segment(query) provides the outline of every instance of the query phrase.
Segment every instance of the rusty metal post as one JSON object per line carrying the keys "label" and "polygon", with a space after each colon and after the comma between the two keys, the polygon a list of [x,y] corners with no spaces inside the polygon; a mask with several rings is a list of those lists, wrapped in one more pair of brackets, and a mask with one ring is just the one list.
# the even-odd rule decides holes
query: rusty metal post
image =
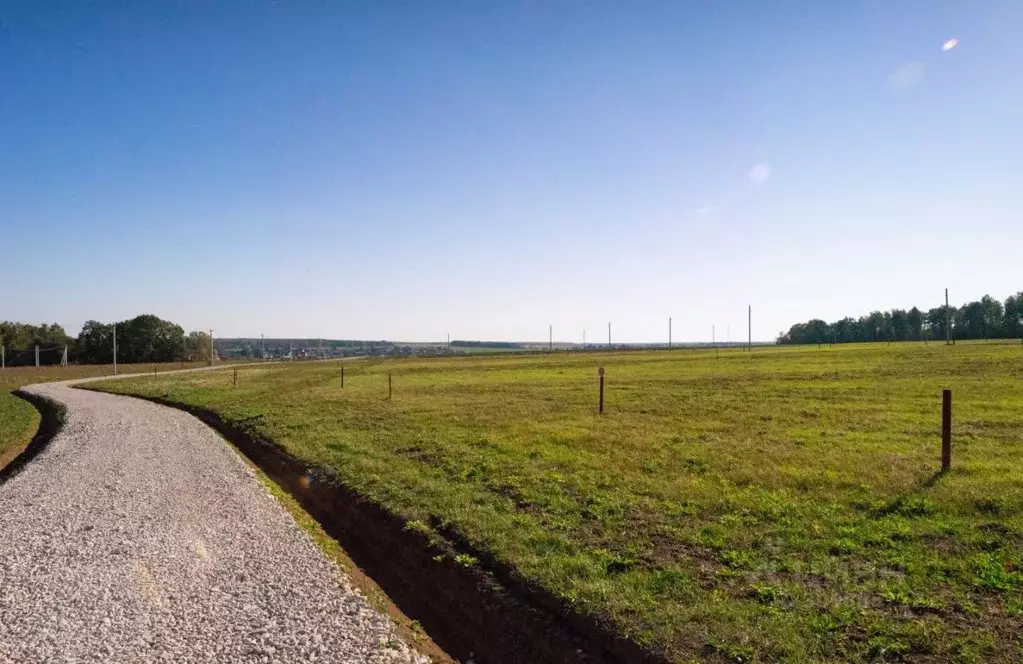
{"label": "rusty metal post", "polygon": [[951,460],[951,433],[952,411],[952,392],[948,389],[944,389],[942,395],[942,455],[941,470],[944,472],[950,470]]}
{"label": "rusty metal post", "polygon": [[599,403],[598,410],[599,414],[603,414],[604,410],[604,377],[605,371],[603,367],[598,368],[599,382]]}

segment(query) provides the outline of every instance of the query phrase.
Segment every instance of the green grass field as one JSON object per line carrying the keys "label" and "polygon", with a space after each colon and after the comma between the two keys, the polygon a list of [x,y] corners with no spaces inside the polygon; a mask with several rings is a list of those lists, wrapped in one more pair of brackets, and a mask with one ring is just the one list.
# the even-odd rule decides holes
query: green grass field
{"label": "green grass field", "polygon": [[[39,413],[32,405],[14,395],[14,391],[24,385],[35,383],[56,381],[113,374],[111,365],[74,365],[66,367],[53,366],[45,367],[28,367],[6,368],[0,371],[0,469],[12,459],[27,445],[36,432],[40,422]],[[119,373],[152,372],[154,365],[160,370],[167,370],[184,366],[201,366],[201,364],[190,365],[168,364],[155,365],[149,364],[139,365],[119,365]]]}
{"label": "green grass field", "polygon": [[[762,662],[889,661],[1019,662],[1023,650],[1023,353],[1019,344],[958,343],[775,348],[741,351],[689,350],[350,362],[341,389],[339,363],[241,368],[236,389],[228,371],[103,383],[100,389],[168,398],[213,409],[239,426],[270,437],[309,463],[335,468],[352,487],[406,517],[414,529],[441,523],[578,608],[675,662],[706,661]],[[939,477],[941,388],[954,389],[953,472]],[[597,365],[607,367],[606,413],[597,415]],[[387,374],[393,374],[394,397],[388,401]]]}

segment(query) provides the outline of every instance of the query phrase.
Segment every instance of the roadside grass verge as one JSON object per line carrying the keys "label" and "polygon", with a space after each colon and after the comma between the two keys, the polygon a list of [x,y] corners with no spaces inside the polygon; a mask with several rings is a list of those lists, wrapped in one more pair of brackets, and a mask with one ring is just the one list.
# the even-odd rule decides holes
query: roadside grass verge
{"label": "roadside grass verge", "polygon": [[[465,565],[502,564],[544,588],[580,614],[600,622],[669,661],[798,662],[852,661],[1017,662],[1023,654],[1023,356],[1018,345],[992,343],[906,344],[739,350],[685,350],[346,362],[343,390],[339,362],[238,368],[239,384],[233,388],[231,371],[94,383],[89,388],[154,397],[213,410],[235,427],[272,440],[308,464],[333,469],[352,489],[403,517],[410,527],[461,543]],[[953,471],[939,477],[940,395],[944,387],[954,390]],[[606,414],[596,414],[596,366],[607,370]]]}

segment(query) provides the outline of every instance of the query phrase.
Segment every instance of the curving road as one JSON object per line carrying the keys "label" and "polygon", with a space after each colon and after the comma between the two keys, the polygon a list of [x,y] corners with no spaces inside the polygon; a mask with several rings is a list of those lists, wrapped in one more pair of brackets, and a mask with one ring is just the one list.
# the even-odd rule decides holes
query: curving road
{"label": "curving road", "polygon": [[0,662],[346,662],[357,663],[427,662],[394,635],[388,619],[372,609],[337,567],[330,562],[219,436],[190,415],[140,400],[73,389],[66,383],[47,383],[24,389],[67,405],[67,422],[48,447],[19,473],[0,486]]}

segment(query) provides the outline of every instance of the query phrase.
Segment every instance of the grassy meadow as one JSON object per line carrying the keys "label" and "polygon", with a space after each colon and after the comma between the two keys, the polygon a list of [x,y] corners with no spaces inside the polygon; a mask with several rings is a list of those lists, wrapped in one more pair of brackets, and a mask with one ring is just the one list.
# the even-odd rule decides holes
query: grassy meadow
{"label": "grassy meadow", "polygon": [[[40,422],[39,413],[31,404],[14,395],[14,391],[26,384],[108,375],[113,374],[112,365],[74,365],[66,367],[55,366],[6,368],[0,371],[0,469],[21,452],[35,434]],[[132,365],[118,366],[119,373],[152,372],[154,366],[161,370],[203,365],[199,364],[148,364]]]}
{"label": "grassy meadow", "polygon": [[[310,464],[332,467],[354,488],[407,518],[411,528],[454,532],[578,608],[674,662],[846,662],[850,661],[1019,662],[1023,651],[1023,352],[1018,343],[888,344],[754,349],[650,351],[346,362],[343,390],[339,362],[243,367],[235,388],[229,371],[115,381],[90,387],[209,407],[242,428],[270,437]],[[954,389],[953,470],[939,476],[941,389]],[[597,369],[606,367],[606,412],[597,415]],[[393,398],[388,400],[388,373],[393,376]],[[463,565],[481,564],[464,554]]]}

